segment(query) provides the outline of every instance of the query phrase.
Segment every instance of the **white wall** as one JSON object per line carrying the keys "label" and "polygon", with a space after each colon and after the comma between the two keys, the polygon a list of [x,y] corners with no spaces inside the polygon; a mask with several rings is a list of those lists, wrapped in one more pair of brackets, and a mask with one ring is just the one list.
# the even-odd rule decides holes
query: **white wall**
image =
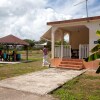
{"label": "white wall", "polygon": [[97,44],[94,44],[94,41],[98,40],[100,37],[97,36],[96,33],[97,30],[100,30],[100,20],[97,22],[91,22],[86,24],[86,25],[89,29],[89,51]]}

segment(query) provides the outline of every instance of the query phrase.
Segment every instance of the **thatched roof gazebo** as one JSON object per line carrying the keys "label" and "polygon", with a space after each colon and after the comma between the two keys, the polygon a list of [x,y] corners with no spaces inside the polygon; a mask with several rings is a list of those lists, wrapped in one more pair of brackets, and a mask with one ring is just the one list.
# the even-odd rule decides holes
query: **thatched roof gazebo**
{"label": "thatched roof gazebo", "polygon": [[26,54],[27,55],[26,58],[28,61],[28,49],[29,43],[25,42],[25,41],[20,39],[17,37],[13,35],[10,35],[0,38],[0,44],[7,45],[5,46],[13,45],[14,46],[19,45],[23,45],[27,47]]}

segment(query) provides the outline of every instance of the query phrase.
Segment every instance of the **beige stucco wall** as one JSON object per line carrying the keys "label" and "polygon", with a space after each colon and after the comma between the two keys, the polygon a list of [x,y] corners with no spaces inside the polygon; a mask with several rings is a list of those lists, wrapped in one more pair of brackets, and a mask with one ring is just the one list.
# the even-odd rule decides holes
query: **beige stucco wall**
{"label": "beige stucco wall", "polygon": [[82,29],[76,32],[70,33],[70,42],[72,49],[79,49],[79,45],[82,44],[89,44],[89,32],[88,28],[83,28],[85,29]]}
{"label": "beige stucco wall", "polygon": [[97,44],[94,44],[94,41],[98,40],[100,37],[97,36],[96,33],[97,30],[100,30],[100,20],[97,21],[88,23],[86,25],[89,29],[89,50],[90,50]]}

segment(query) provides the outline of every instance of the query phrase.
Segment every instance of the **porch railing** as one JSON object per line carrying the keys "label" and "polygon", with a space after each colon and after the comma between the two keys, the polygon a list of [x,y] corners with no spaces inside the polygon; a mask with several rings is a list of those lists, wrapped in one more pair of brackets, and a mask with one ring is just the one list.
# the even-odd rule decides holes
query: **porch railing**
{"label": "porch railing", "polygon": [[56,45],[55,48],[54,53],[54,57],[61,58],[61,45]]}
{"label": "porch railing", "polygon": [[54,54],[55,52],[55,57],[60,58],[71,58],[71,45],[56,45],[55,47],[55,51]]}
{"label": "porch railing", "polygon": [[87,58],[89,55],[89,44],[80,44],[79,47],[79,57],[80,59]]}

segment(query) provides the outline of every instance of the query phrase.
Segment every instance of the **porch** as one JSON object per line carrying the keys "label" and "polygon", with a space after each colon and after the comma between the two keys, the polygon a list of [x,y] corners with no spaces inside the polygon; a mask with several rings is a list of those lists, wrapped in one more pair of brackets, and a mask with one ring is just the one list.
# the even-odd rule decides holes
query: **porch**
{"label": "porch", "polygon": [[84,59],[86,59],[89,55],[89,45],[87,44],[82,44],[84,45],[80,44],[79,47],[79,49],[73,49],[72,50],[71,45],[55,45],[54,54],[54,59],[51,59],[51,66],[59,68],[64,68],[71,69],[80,70],[85,68],[84,63]]}
{"label": "porch", "polygon": [[[89,29],[84,25],[79,25],[75,26],[72,26],[58,27],[50,29],[49,29],[47,33],[45,33],[43,37],[45,37],[47,39],[51,40],[52,46],[51,44],[52,52],[51,50],[52,55],[51,62],[51,66],[58,67],[68,68],[75,69],[83,69],[82,59],[84,59],[88,57],[89,55]],[[57,45],[56,42],[59,41],[62,43],[59,45]],[[66,35],[68,36],[68,40],[65,40]],[[51,35],[48,34],[52,33],[51,34]],[[74,67],[74,68],[71,67],[75,66]],[[64,59],[64,64],[63,62]],[[80,61],[80,65],[79,63]]]}

